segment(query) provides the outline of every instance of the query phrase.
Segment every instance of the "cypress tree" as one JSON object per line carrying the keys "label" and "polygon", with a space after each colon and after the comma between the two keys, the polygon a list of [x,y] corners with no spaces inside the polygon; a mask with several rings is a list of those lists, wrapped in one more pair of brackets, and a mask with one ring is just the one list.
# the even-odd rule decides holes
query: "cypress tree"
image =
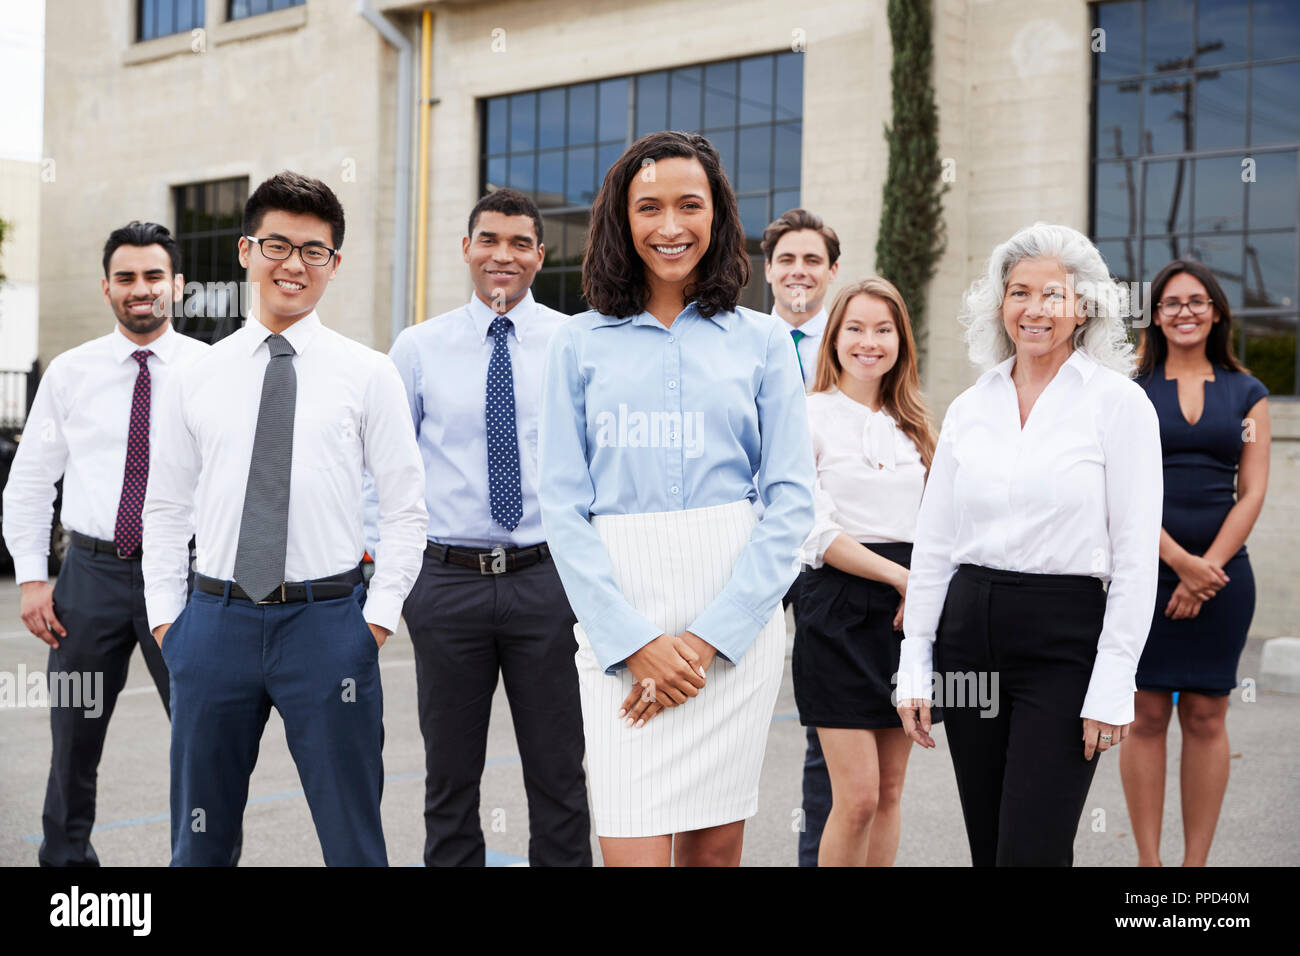
{"label": "cypress tree", "polygon": [[888,14],[893,52],[891,75],[892,125],[884,127],[889,153],[876,255],[876,271],[899,289],[912,318],[919,347],[923,348],[927,282],[933,275],[946,244],[941,198],[948,188],[942,181],[937,138],[937,116],[932,79],[933,54],[931,2],[922,0],[888,0]]}

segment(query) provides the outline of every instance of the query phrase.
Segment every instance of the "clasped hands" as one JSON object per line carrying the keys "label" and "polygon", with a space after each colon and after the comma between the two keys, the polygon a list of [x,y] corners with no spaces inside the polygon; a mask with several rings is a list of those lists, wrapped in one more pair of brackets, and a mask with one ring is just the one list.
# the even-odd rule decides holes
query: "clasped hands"
{"label": "clasped hands", "polygon": [[698,636],[688,631],[678,635],[661,634],[627,658],[625,662],[635,681],[633,688],[616,714],[616,719],[624,719],[627,727],[641,727],[666,707],[677,706],[696,696],[706,683],[706,673],[716,655],[716,649]]}
{"label": "clasped hands", "polygon": [[1220,567],[1202,557],[1188,554],[1174,568],[1180,579],[1163,613],[1174,621],[1197,617],[1203,603],[1211,599],[1230,580]]}

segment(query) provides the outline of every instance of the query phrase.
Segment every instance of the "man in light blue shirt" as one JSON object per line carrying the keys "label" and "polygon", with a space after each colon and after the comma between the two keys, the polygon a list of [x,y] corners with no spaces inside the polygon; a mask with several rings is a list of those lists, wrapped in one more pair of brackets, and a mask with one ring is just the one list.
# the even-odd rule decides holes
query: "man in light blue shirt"
{"label": "man in light blue shirt", "polygon": [[479,821],[479,793],[493,693],[501,673],[511,707],[529,807],[531,865],[591,865],[584,759],[584,742],[575,665],[574,617],[544,539],[538,503],[538,424],[542,373],[551,335],[568,317],[536,302],[529,289],[544,259],[541,215],[531,198],[506,188],[481,198],[471,213],[463,250],[475,291],[468,304],[402,331],[389,353],[403,379],[425,469],[429,541],[421,573],[403,608],[415,653],[420,724],[426,747],[425,865],[485,865],[485,844]]}
{"label": "man in light blue shirt", "polygon": [[[765,229],[761,245],[765,260],[765,277],[772,288],[775,316],[781,320],[795,342],[806,390],[812,388],[816,380],[818,358],[828,318],[824,305],[830,284],[837,276],[840,246],[837,234],[816,215],[803,209],[793,209],[780,216]],[[815,728],[809,728],[807,734],[803,789],[804,826],[799,837],[799,865],[816,867],[821,834],[831,806],[830,780]],[[784,601],[797,618],[801,577],[792,585]]]}

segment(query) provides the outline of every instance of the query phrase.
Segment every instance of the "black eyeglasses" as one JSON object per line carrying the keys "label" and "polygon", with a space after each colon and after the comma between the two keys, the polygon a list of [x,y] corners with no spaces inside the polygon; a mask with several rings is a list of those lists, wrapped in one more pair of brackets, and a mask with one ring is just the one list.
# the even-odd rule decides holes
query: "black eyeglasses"
{"label": "black eyeglasses", "polygon": [[315,243],[296,245],[280,239],[263,239],[245,235],[247,240],[258,245],[263,255],[268,259],[278,261],[287,260],[295,249],[299,250],[300,257],[304,264],[319,267],[327,266],[336,254],[337,250]]}

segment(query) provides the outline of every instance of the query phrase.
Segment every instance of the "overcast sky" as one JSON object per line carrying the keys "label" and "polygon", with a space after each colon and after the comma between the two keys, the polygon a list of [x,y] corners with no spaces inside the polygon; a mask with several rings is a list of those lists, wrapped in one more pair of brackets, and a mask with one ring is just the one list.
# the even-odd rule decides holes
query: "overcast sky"
{"label": "overcast sky", "polygon": [[0,92],[0,158],[39,161],[41,157],[43,90],[44,0],[0,0]]}

